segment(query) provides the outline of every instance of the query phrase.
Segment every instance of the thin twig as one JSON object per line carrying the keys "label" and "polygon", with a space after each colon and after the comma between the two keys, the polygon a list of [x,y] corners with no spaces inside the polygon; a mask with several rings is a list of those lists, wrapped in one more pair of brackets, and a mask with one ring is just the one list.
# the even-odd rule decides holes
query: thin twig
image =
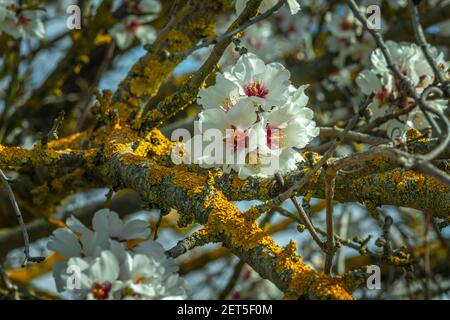
{"label": "thin twig", "polygon": [[220,293],[218,297],[219,300],[223,300],[227,298],[227,297],[234,288],[237,282],[238,281],[243,268],[244,268],[245,264],[246,263],[241,260],[235,265],[233,272],[233,273],[228,281],[227,285],[224,288]]}
{"label": "thin twig", "polygon": [[53,138],[58,139],[58,131],[61,126],[64,119],[65,113],[64,111],[61,111],[58,115],[54,120],[52,127],[47,134],[48,135],[43,136],[41,140],[42,146],[47,146],[48,142]]}
{"label": "thin twig", "polygon": [[326,227],[327,233],[326,252],[326,256],[324,269],[324,273],[330,274],[332,269],[332,264],[335,251],[334,233],[333,218],[333,205],[332,203],[334,196],[335,181],[336,175],[334,171],[330,171],[330,173],[327,172],[325,180],[325,186],[326,208]]}
{"label": "thin twig", "polygon": [[8,298],[11,297],[15,300],[19,300],[19,294],[18,287],[12,283],[9,277],[1,264],[0,265],[0,279],[6,289],[8,294]]}
{"label": "thin twig", "polygon": [[25,224],[19,207],[14,195],[14,193],[10,185],[9,180],[0,168],[0,178],[3,182],[4,185],[8,192],[8,195],[16,215],[19,225],[21,229],[24,242],[24,250],[25,258],[22,264],[23,267],[29,262],[41,262],[46,258],[42,257],[30,257],[30,247],[29,238]]}
{"label": "thin twig", "polygon": [[209,47],[210,45],[214,45],[234,36],[252,25],[263,20],[267,18],[277,11],[287,0],[280,0],[278,3],[263,13],[251,19],[234,30],[226,33],[212,40],[203,42],[198,45],[191,48],[185,51],[173,54],[174,58],[179,56],[184,57],[188,56],[195,51],[202,48]]}
{"label": "thin twig", "polygon": [[[290,198],[294,205],[298,213],[300,221],[305,224],[305,225],[312,237],[315,242],[316,242],[320,249],[324,249],[324,244],[320,237],[318,235],[313,225],[305,211],[302,206],[300,206],[295,196],[290,197]],[[282,190],[284,190],[284,180],[279,172],[275,172],[275,177]]]}
{"label": "thin twig", "polygon": [[207,239],[202,235],[197,232],[179,241],[174,247],[173,247],[165,252],[167,256],[172,258],[176,258],[198,246],[200,246],[213,241],[210,240],[212,239]]}
{"label": "thin twig", "polygon": [[432,296],[431,287],[431,279],[432,275],[431,271],[430,250],[429,232],[431,227],[430,217],[429,213],[425,212],[424,223],[425,221],[424,236],[424,244],[423,244],[425,249],[424,254],[424,263],[425,285],[425,294],[426,300],[431,300]]}
{"label": "thin twig", "polygon": [[[170,14],[169,20],[160,32],[158,37],[152,45],[149,45],[149,49],[151,49],[156,53],[160,48],[163,43],[167,38],[171,30],[176,27],[178,23],[182,21],[189,13],[191,13],[194,8],[191,0],[189,0],[182,9],[175,14]],[[174,13],[178,6],[179,1],[175,1],[175,2],[171,10]]]}

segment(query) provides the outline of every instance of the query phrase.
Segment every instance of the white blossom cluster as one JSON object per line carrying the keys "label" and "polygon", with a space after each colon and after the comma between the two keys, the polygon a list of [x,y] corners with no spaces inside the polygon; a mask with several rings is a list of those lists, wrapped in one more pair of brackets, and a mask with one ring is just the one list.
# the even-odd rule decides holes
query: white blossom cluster
{"label": "white blossom cluster", "polygon": [[118,47],[121,49],[126,49],[131,46],[137,38],[142,45],[150,44],[156,39],[157,33],[156,31],[149,23],[157,18],[162,7],[160,2],[157,0],[135,0],[127,2],[127,3],[131,12],[136,12],[136,14],[127,15],[123,20],[112,27],[110,31],[114,38]]}
{"label": "white blossom cluster", "polygon": [[45,33],[44,25],[40,18],[38,10],[34,8],[28,8],[20,4],[19,0],[0,0],[0,34],[5,32],[17,40],[26,36],[42,39]]}
{"label": "white blossom cluster", "polygon": [[[406,96],[400,88],[399,80],[395,77],[389,69],[380,49],[376,49],[371,56],[371,68],[363,70],[357,77],[356,82],[363,93],[367,95],[371,94],[375,95],[373,101],[369,106],[375,119],[384,115],[407,107],[414,102],[411,98]],[[398,67],[401,72],[411,80],[417,94],[419,95],[430,85],[435,81],[435,75],[431,67],[427,61],[420,47],[413,43],[403,43],[399,44],[395,42],[387,41],[386,46],[392,58],[394,64]],[[380,127],[386,130],[389,137],[401,137],[408,128],[424,129],[430,126],[422,112],[417,107],[406,116],[402,116],[399,120],[390,120]],[[433,59],[437,64],[444,74],[448,74],[449,65],[444,59],[444,55],[432,46],[430,49]],[[427,101],[430,106],[442,111],[447,107],[448,100],[443,99],[435,99]]]}
{"label": "white blossom cluster", "polygon": [[[288,1],[286,6],[283,6],[269,18],[252,25],[243,31],[243,35],[240,39],[240,46],[245,47],[248,51],[253,53],[265,61],[280,61],[288,56],[303,60],[312,51],[311,36],[311,27],[313,23],[310,16],[301,14],[299,1]],[[230,46],[222,58],[224,64],[232,63],[238,57],[238,53],[234,50],[234,46]],[[262,13],[278,3],[278,1],[264,1],[259,9]],[[239,14],[245,7],[247,1],[236,1],[236,14]],[[225,32],[226,28],[236,16],[233,16],[229,22],[219,24],[218,33],[221,34]],[[305,6],[302,1],[302,6],[309,8],[317,2],[307,3]]]}
{"label": "white blossom cluster", "polygon": [[326,28],[330,35],[326,42],[328,49],[332,52],[336,54],[336,56],[333,60],[334,65],[339,68],[343,68],[345,65],[346,59],[350,58],[355,61],[359,61],[365,63],[375,45],[374,41],[368,32],[356,18],[350,10],[346,10],[345,14],[341,14],[336,12],[327,12],[325,19],[327,23]]}
{"label": "white blossom cluster", "polygon": [[[172,260],[166,257],[163,247],[156,241],[147,240],[150,234],[147,221],[141,220],[132,220],[128,222],[123,222],[116,213],[107,209],[103,209],[95,213],[92,222],[93,231],[72,216],[66,220],[67,228],[59,228],[54,231],[47,245],[48,249],[57,252],[65,259],[54,264],[53,273],[58,291],[64,291],[71,292],[75,298],[100,300],[111,299],[183,299],[187,297],[187,292],[184,282],[176,273],[177,267]],[[81,272],[77,280],[76,269]]]}
{"label": "white blossom cluster", "polygon": [[[305,93],[306,86],[295,88],[290,82],[290,73],[281,63],[271,63],[267,64],[252,53],[241,55],[236,64],[223,73],[217,74],[216,81],[214,85],[200,91],[197,103],[204,108],[199,117],[199,124],[203,134],[211,130],[217,130],[225,138],[221,143],[225,151],[237,157],[246,159],[245,163],[231,163],[225,161],[221,164],[210,164],[214,161],[208,161],[213,155],[204,153],[200,165],[206,167],[219,166],[227,173],[232,170],[238,173],[241,178],[245,178],[249,176],[259,176],[263,177],[272,176],[276,171],[285,172],[296,169],[297,163],[303,159],[292,147],[304,148],[319,132],[313,119],[313,111],[306,107],[308,99]],[[268,159],[275,159],[277,163],[268,167],[261,165]],[[253,138],[257,142],[251,145],[246,143]]]}

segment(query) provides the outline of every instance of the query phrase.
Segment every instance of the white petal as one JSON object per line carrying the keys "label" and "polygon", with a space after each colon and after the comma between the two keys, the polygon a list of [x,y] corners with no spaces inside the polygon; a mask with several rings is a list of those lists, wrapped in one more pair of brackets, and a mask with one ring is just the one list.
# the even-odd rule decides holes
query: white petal
{"label": "white petal", "polygon": [[126,223],[124,227],[120,232],[118,236],[119,236],[120,239],[130,240],[128,239],[147,238],[150,234],[150,230],[147,221],[141,220],[135,219],[137,220],[132,220]]}
{"label": "white petal", "polygon": [[241,56],[238,60],[235,66],[231,69],[230,74],[233,77],[230,80],[236,79],[241,85],[250,84],[254,79],[254,75],[264,73],[265,69],[265,63],[254,54],[252,53],[248,53]]}
{"label": "white petal", "polygon": [[216,76],[216,84],[200,91],[199,94],[198,101],[197,99],[198,104],[202,105],[204,109],[211,108],[226,107],[228,102],[229,104],[232,98],[233,99],[239,95],[239,87],[233,82],[225,78],[221,73]]}
{"label": "white petal", "polygon": [[107,281],[111,283],[117,279],[119,275],[119,265],[117,259],[111,251],[103,251],[100,256],[96,260],[91,267],[91,271],[94,281],[106,282]]}
{"label": "white petal", "polygon": [[373,93],[376,93],[381,90],[381,83],[375,73],[369,70],[365,70],[360,73],[356,79],[357,84],[361,90],[365,95],[369,95]]}
{"label": "white petal", "polygon": [[229,127],[226,114],[223,110],[219,109],[207,109],[199,114],[199,122],[201,130],[203,133],[207,130],[212,129],[225,130]]}
{"label": "white petal", "polygon": [[298,0],[287,0],[287,2],[289,6],[291,13],[291,14],[295,14],[299,11],[300,11],[301,8],[297,1]]}
{"label": "white petal", "polygon": [[133,252],[153,257],[155,260],[160,261],[165,259],[165,251],[163,247],[159,242],[150,240],[148,240],[140,243],[135,247],[133,248]]}
{"label": "white petal", "polygon": [[157,36],[156,31],[153,27],[146,25],[139,27],[136,31],[136,36],[140,41],[140,43],[144,45],[153,43]]}
{"label": "white petal", "polygon": [[256,112],[256,108],[252,100],[247,98],[241,98],[237,103],[237,104],[226,113],[226,118],[229,124],[241,129],[246,129],[252,126],[256,122],[257,118]]}
{"label": "white petal", "polygon": [[53,233],[53,235],[48,242],[47,247],[50,250],[57,252],[66,258],[79,256],[81,252],[81,246],[76,236],[72,232],[67,229],[63,228],[57,228]]}
{"label": "white petal", "polygon": [[90,233],[93,231],[88,228],[80,221],[75,217],[74,216],[70,216],[66,221],[68,228],[74,232],[76,232],[82,234],[86,233]]}

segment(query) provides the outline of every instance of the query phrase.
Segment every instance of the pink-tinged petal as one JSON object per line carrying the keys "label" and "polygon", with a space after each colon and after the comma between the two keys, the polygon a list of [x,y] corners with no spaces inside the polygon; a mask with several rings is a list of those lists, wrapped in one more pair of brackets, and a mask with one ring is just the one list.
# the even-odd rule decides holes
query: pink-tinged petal
{"label": "pink-tinged petal", "polygon": [[226,118],[229,124],[235,127],[235,128],[246,129],[250,128],[257,120],[256,107],[251,99],[243,98],[238,101],[236,105],[226,113]]}

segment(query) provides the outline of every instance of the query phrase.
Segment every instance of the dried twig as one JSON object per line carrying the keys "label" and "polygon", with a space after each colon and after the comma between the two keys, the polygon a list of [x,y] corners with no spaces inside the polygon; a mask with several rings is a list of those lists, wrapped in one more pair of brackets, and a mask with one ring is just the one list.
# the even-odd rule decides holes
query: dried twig
{"label": "dried twig", "polygon": [[335,251],[334,233],[333,218],[333,206],[332,202],[334,197],[335,179],[336,175],[334,171],[326,172],[325,185],[326,207],[326,225],[327,233],[326,252],[326,256],[324,270],[327,275],[331,273],[333,259]]}
{"label": "dried twig", "polygon": [[29,262],[39,262],[43,261],[46,257],[30,257],[30,247],[29,238],[25,224],[19,207],[14,195],[14,193],[10,185],[9,180],[0,168],[0,178],[3,182],[4,185],[8,192],[8,195],[16,215],[20,228],[21,228],[24,241],[24,250],[25,258],[22,264],[24,266]]}
{"label": "dried twig", "polygon": [[[295,196],[290,197],[290,198],[294,205],[299,215],[299,218],[301,222],[305,224],[306,227],[311,235],[313,239],[321,249],[324,249],[324,244],[321,239],[318,235],[315,229],[315,228],[309,218],[302,206],[300,206]],[[278,171],[275,175],[275,177],[282,190],[284,190],[284,185],[285,187],[284,181],[281,174]]]}
{"label": "dried twig", "polygon": [[236,264],[234,268],[233,273],[228,281],[227,285],[224,288],[220,293],[218,297],[219,300],[223,300],[227,298],[227,297],[236,285],[237,281],[238,281],[243,268],[244,268],[245,264],[246,263],[240,260]]}
{"label": "dried twig", "polygon": [[251,19],[237,28],[232,31],[226,33],[212,40],[203,42],[198,45],[191,48],[185,51],[176,53],[172,56],[179,56],[184,57],[188,56],[195,51],[202,48],[209,47],[210,45],[214,45],[219,43],[234,36],[254,24],[263,20],[267,18],[280,9],[287,0],[280,0],[278,3],[263,13]]}

